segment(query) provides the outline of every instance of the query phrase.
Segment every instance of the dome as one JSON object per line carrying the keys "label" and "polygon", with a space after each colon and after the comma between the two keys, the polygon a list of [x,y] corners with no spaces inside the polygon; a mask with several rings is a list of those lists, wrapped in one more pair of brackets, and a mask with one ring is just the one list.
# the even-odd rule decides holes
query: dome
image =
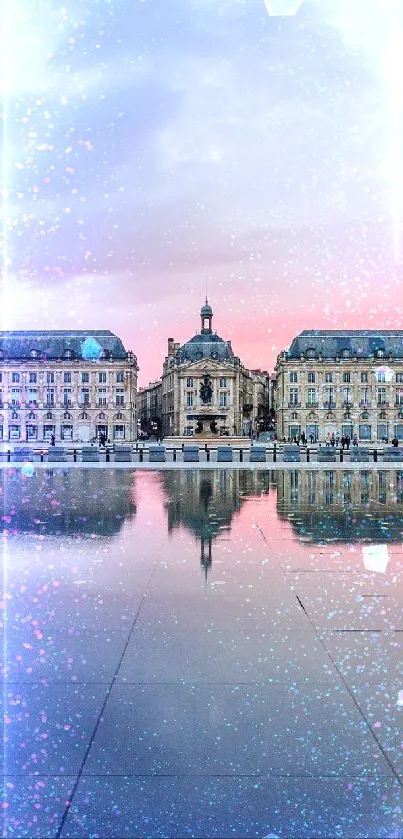
{"label": "dome", "polygon": [[201,314],[201,316],[205,315],[205,316],[214,314],[213,313],[212,310],[212,308],[208,303],[207,299],[206,298],[206,303],[202,306],[200,314]]}
{"label": "dome", "polygon": [[198,334],[193,337],[179,349],[176,357],[179,362],[192,361],[197,361],[203,359],[217,360],[221,361],[233,358],[234,354],[229,343],[216,334],[208,333],[203,334]]}

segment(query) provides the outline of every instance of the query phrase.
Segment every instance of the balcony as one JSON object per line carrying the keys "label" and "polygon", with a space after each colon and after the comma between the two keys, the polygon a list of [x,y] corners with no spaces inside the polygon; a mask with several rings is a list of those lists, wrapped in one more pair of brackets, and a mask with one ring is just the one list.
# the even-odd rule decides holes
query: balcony
{"label": "balcony", "polygon": [[299,402],[289,402],[288,405],[289,408],[295,408],[293,409],[300,408],[301,408],[301,403]]}
{"label": "balcony", "polygon": [[337,406],[335,401],[331,401],[326,401],[323,403],[323,407],[326,409],[331,410],[335,410]]}
{"label": "balcony", "polygon": [[81,401],[78,403],[80,408],[87,408],[87,409],[91,407],[91,405],[90,401]]}
{"label": "balcony", "polygon": [[349,400],[343,400],[342,406],[345,408],[349,409],[353,407],[354,407],[354,402]]}
{"label": "balcony", "polygon": [[307,402],[306,403],[306,408],[312,409],[314,408],[318,408],[319,406],[319,402],[317,401],[309,401]]}
{"label": "balcony", "polygon": [[361,408],[365,408],[367,409],[371,407],[371,401],[365,400],[360,400],[359,405]]}
{"label": "balcony", "polygon": [[389,407],[389,401],[382,400],[378,400],[377,403],[377,407],[379,407],[384,408]]}

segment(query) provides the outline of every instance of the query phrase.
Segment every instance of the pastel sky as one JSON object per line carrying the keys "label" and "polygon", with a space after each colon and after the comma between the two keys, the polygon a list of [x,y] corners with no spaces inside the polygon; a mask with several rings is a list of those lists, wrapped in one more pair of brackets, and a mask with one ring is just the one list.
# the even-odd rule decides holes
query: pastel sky
{"label": "pastel sky", "polygon": [[276,357],[303,328],[402,328],[401,206],[403,191],[403,3],[399,0],[304,0],[296,16],[272,17],[262,0],[3,0],[1,85],[8,116],[2,140],[3,231],[8,231],[7,253],[3,253],[1,328],[110,328],[138,355],[141,385],[160,376],[168,336],[183,343],[200,327],[199,312],[206,290],[214,311],[213,329],[229,340],[246,366],[273,369]]}

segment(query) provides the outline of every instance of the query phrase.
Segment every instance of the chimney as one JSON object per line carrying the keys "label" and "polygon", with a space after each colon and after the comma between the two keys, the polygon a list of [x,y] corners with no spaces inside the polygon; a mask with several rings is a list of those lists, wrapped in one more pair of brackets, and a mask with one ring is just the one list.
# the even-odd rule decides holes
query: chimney
{"label": "chimney", "polygon": [[174,339],[172,338],[168,338],[168,357],[172,356],[174,353]]}
{"label": "chimney", "polygon": [[180,346],[180,345],[179,341],[178,343],[174,343],[174,344],[173,348],[175,353],[179,350]]}

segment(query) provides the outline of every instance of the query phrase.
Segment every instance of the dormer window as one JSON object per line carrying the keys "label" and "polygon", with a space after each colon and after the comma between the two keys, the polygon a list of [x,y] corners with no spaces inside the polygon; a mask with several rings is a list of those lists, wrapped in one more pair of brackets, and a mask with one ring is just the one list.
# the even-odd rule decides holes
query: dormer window
{"label": "dormer window", "polygon": [[377,358],[381,358],[384,357],[385,353],[384,349],[380,348],[379,348],[375,351],[375,355]]}
{"label": "dormer window", "polygon": [[310,348],[306,350],[306,358],[313,359],[316,357],[316,351],[314,348]]}
{"label": "dormer window", "polygon": [[342,358],[350,358],[351,356],[351,352],[349,348],[345,348],[341,350],[341,354],[340,354]]}
{"label": "dormer window", "polygon": [[30,357],[33,359],[35,359],[39,357],[39,351],[36,349],[31,349],[30,352]]}
{"label": "dormer window", "polygon": [[68,348],[64,350],[63,357],[66,359],[72,359],[73,357],[73,351],[70,349]]}

